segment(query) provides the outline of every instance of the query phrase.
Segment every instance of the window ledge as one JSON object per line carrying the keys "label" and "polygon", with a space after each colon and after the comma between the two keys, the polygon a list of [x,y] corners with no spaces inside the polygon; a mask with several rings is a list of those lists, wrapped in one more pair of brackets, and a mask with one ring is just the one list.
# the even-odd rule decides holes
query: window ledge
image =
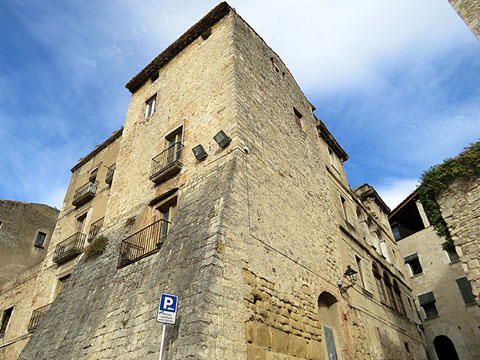
{"label": "window ledge", "polygon": [[456,259],[458,260],[450,261],[449,264],[455,264],[461,262],[461,260],[460,259]]}
{"label": "window ledge", "polygon": [[433,316],[431,317],[425,318],[426,321],[431,320],[438,318],[439,318],[439,315],[435,315],[437,316]]}
{"label": "window ledge", "polygon": [[39,244],[34,244],[34,248],[35,247],[39,248],[44,249],[44,246]]}
{"label": "window ledge", "polygon": [[422,273],[416,274],[411,276],[410,278],[414,278],[418,277],[422,275],[424,275],[423,271]]}

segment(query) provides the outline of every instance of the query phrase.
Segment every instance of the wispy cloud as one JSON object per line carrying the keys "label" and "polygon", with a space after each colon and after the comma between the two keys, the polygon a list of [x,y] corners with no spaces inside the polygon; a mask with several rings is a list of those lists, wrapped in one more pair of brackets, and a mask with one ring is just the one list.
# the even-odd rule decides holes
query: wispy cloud
{"label": "wispy cloud", "polygon": [[388,182],[383,184],[375,184],[376,189],[379,194],[385,202],[390,208],[392,210],[398,205],[411,193],[415,190],[418,185],[418,179],[398,179],[390,178]]}
{"label": "wispy cloud", "polygon": [[[478,122],[480,96],[478,42],[447,1],[429,0],[314,1],[232,0],[230,4],[282,58],[317,109],[317,116],[323,119],[351,156],[347,168],[352,185],[368,182],[386,189],[398,189],[417,177],[427,168],[447,156],[453,156],[480,133]],[[0,197],[29,201],[43,201],[59,206],[60,193],[66,188],[70,175],[69,169],[83,156],[123,124],[130,95],[123,85],[159,53],[217,4],[218,0],[197,1],[185,0],[101,2],[97,1],[67,2],[59,0],[15,2],[8,0],[0,4],[0,52],[0,146],[2,150],[0,161]],[[386,194],[402,191],[390,190]]]}

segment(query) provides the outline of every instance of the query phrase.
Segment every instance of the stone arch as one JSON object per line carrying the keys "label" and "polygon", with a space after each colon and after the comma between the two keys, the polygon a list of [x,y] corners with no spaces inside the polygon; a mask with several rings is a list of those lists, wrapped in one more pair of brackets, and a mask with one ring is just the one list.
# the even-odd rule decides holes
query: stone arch
{"label": "stone arch", "polygon": [[325,340],[325,349],[327,354],[327,358],[334,360],[338,360],[338,353],[337,349],[341,348],[343,343],[341,333],[341,322],[337,298],[332,294],[324,290],[320,295],[318,299],[319,315],[319,319],[322,324]]}
{"label": "stone arch", "polygon": [[436,353],[439,360],[459,360],[455,347],[453,343],[446,335],[440,335],[435,338],[433,342]]}

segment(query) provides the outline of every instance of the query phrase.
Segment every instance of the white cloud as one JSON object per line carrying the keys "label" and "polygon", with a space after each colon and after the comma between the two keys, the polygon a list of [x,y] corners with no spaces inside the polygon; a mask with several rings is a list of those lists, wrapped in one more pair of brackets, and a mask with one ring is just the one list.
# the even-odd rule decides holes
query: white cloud
{"label": "white cloud", "polygon": [[397,179],[390,179],[389,183],[377,185],[373,185],[378,193],[385,202],[390,208],[392,210],[398,205],[411,193],[415,190],[419,183],[418,179]]}

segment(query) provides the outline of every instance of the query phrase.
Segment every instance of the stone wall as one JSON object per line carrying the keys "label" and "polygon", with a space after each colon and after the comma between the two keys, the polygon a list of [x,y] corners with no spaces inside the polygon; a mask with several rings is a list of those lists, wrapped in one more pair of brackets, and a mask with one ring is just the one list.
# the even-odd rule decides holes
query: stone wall
{"label": "stone wall", "polygon": [[475,0],[449,0],[450,3],[454,8],[459,15],[464,21],[478,39],[480,40],[480,3]]}
{"label": "stone wall", "polygon": [[[403,258],[417,252],[423,271],[420,275],[411,276],[409,265],[405,265],[406,273],[410,275],[415,300],[423,321],[427,343],[427,348],[432,359],[437,359],[433,344],[435,337],[441,335],[448,336],[453,343],[460,359],[478,359],[480,355],[480,345],[478,333],[478,324],[480,324],[480,310],[473,304],[465,304],[459,289],[455,280],[466,276],[460,261],[451,262],[446,251],[441,248],[446,239],[437,236],[433,227],[430,226],[397,242]],[[418,295],[433,291],[436,301],[435,305],[438,312],[438,317],[426,320],[424,311],[418,304]]]}
{"label": "stone wall", "polygon": [[[480,262],[479,258],[480,248],[480,178],[477,177],[467,181],[459,179],[450,184],[447,190],[442,193],[437,199],[441,209],[442,215],[446,222],[454,243],[459,251],[460,256],[464,270],[472,286],[474,295],[478,296],[480,292]],[[477,296],[477,303],[480,304]]]}
{"label": "stone wall", "polygon": [[[42,262],[45,257],[59,211],[47,205],[4,200],[0,200],[0,220],[2,223],[0,226],[0,284],[19,274],[25,270],[33,266]],[[38,247],[34,246],[39,230],[47,235],[43,247]]]}

